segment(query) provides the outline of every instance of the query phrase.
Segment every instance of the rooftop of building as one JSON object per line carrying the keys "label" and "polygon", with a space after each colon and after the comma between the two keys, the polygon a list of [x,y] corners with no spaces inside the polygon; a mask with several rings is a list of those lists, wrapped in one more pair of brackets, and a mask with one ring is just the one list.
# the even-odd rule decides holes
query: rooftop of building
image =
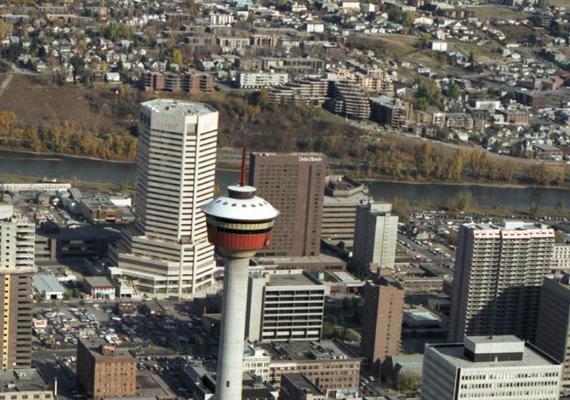
{"label": "rooftop of building", "polygon": [[[436,350],[445,360],[459,368],[513,367],[548,366],[557,365],[558,363],[536,348],[513,335],[503,335],[499,336],[488,336],[466,337],[465,343],[445,344],[432,344],[428,346]],[[498,357],[505,354],[510,355],[518,352],[522,353],[520,359],[511,359],[507,358],[501,359],[493,358],[493,356]],[[468,354],[468,350],[477,355],[483,354],[483,361],[474,361]]]}
{"label": "rooftop of building", "polygon": [[50,386],[39,373],[38,370],[30,368],[31,369],[12,369],[0,371],[0,392],[4,393],[9,392],[19,392],[34,391],[49,390]]}
{"label": "rooftop of building", "polygon": [[84,280],[89,286],[94,287],[113,287],[113,285],[106,276],[88,276],[83,278],[85,279]]}
{"label": "rooftop of building", "polygon": [[319,388],[319,387],[314,384],[309,380],[301,373],[286,373],[288,374],[283,374],[282,379],[287,380],[297,388],[307,394],[318,395],[323,395],[323,392]]}
{"label": "rooftop of building", "polygon": [[299,286],[316,285],[318,284],[303,273],[296,273],[294,274],[274,274],[270,275],[266,286]]}
{"label": "rooftop of building", "polygon": [[33,279],[33,285],[38,293],[63,292],[65,291],[64,287],[60,283],[54,275],[48,274],[34,274]]}
{"label": "rooftop of building", "polygon": [[259,345],[271,356],[272,360],[330,360],[351,359],[353,358],[341,350],[341,348],[333,341],[328,341],[324,340],[320,342],[294,342],[267,344]]}
{"label": "rooftop of building", "polygon": [[136,362],[136,358],[126,349],[122,349],[108,344],[105,340],[98,338],[92,340],[80,339],[79,342],[88,349],[93,358],[103,360],[108,360],[112,359],[119,360],[127,360],[131,361]]}
{"label": "rooftop of building", "polygon": [[166,113],[174,115],[179,115],[181,114],[194,116],[208,114],[218,111],[213,107],[203,103],[194,102],[169,99],[155,99],[143,103],[142,105],[150,109],[154,112]]}
{"label": "rooftop of building", "polygon": [[496,223],[476,223],[466,224],[465,226],[475,230],[518,230],[541,229],[546,229],[544,225],[536,223],[530,223],[525,221],[519,220],[505,220],[502,224]]}
{"label": "rooftop of building", "polygon": [[344,265],[345,263],[344,261],[338,258],[325,254],[321,254],[317,256],[304,256],[296,257],[276,256],[254,257],[252,259],[254,265],[291,265],[296,264],[300,265],[307,264],[327,264],[325,265],[335,264]]}
{"label": "rooftop of building", "polygon": [[344,175],[332,175],[326,177],[325,194],[327,197],[338,198],[347,198],[361,197],[368,198],[369,196],[367,187],[362,183]]}

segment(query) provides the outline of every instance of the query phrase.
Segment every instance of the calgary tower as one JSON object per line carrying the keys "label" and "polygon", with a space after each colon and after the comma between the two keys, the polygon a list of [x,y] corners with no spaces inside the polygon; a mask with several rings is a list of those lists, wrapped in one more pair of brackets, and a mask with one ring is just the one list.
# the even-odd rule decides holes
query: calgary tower
{"label": "calgary tower", "polygon": [[224,256],[225,264],[220,345],[218,356],[216,386],[216,400],[237,400],[242,399],[243,354],[244,348],[249,260],[257,252],[270,245],[272,228],[275,218],[280,214],[271,204],[256,195],[255,187],[245,185],[246,170],[245,165],[246,149],[244,148],[242,162],[240,184],[227,187],[228,195],[218,197],[201,208],[207,217],[208,240],[217,247],[218,252]]}

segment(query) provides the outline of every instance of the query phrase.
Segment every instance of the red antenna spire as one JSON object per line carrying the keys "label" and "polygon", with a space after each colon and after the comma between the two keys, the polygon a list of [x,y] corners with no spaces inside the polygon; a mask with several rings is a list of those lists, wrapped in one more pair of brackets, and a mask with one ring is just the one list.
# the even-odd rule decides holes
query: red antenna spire
{"label": "red antenna spire", "polygon": [[247,147],[244,145],[242,153],[242,162],[240,180],[240,186],[245,186],[246,174],[246,159]]}

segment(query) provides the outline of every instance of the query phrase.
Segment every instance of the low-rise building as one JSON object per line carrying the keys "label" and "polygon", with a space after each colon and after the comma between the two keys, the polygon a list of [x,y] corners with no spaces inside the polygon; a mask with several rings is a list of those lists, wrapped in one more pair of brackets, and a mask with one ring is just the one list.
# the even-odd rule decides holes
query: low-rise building
{"label": "low-rise building", "polygon": [[333,341],[322,341],[318,343],[305,341],[301,342],[282,343],[261,345],[271,357],[269,382],[276,388],[281,388],[282,374],[297,373],[302,373],[313,383],[317,385],[324,391],[328,393],[334,392],[339,396],[344,393],[349,394],[358,392],[360,373],[360,359],[347,354]]}
{"label": "low-rise building", "polygon": [[60,300],[64,298],[65,289],[59,282],[55,276],[50,274],[34,274],[33,279],[33,285],[35,290],[39,297],[48,300]]}
{"label": "low-rise building", "polygon": [[300,373],[292,373],[282,375],[282,382],[279,397],[280,400],[326,400],[325,393],[322,392],[317,385],[316,385]]}
{"label": "low-rise building", "polygon": [[84,286],[86,291],[92,298],[99,299],[114,300],[116,293],[116,289],[114,285],[109,281],[109,279],[103,276],[94,276],[90,277],[84,277]]}
{"label": "low-rise building", "polygon": [[9,369],[0,371],[0,400],[52,400],[56,398],[57,393],[55,393],[53,383],[48,383],[36,369]]}
{"label": "low-rise building", "polygon": [[98,340],[91,342],[79,340],[77,350],[77,376],[79,383],[88,396],[95,400],[101,400],[107,398],[134,397],[136,390],[136,381],[137,363],[135,357],[127,351],[116,348],[106,343],[102,340]]}
{"label": "low-rise building", "polygon": [[282,85],[288,82],[289,77],[287,73],[256,72],[242,72],[238,74],[237,82],[238,86],[243,89],[258,89],[267,88],[273,86]]}

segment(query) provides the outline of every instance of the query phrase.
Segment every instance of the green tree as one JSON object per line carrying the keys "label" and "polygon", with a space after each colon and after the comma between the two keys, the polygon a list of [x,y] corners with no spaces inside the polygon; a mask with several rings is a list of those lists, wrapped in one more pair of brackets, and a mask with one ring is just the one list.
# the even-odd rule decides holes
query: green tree
{"label": "green tree", "polygon": [[448,96],[452,99],[457,99],[459,98],[461,94],[461,90],[460,86],[456,83],[452,83],[449,88],[448,91]]}

